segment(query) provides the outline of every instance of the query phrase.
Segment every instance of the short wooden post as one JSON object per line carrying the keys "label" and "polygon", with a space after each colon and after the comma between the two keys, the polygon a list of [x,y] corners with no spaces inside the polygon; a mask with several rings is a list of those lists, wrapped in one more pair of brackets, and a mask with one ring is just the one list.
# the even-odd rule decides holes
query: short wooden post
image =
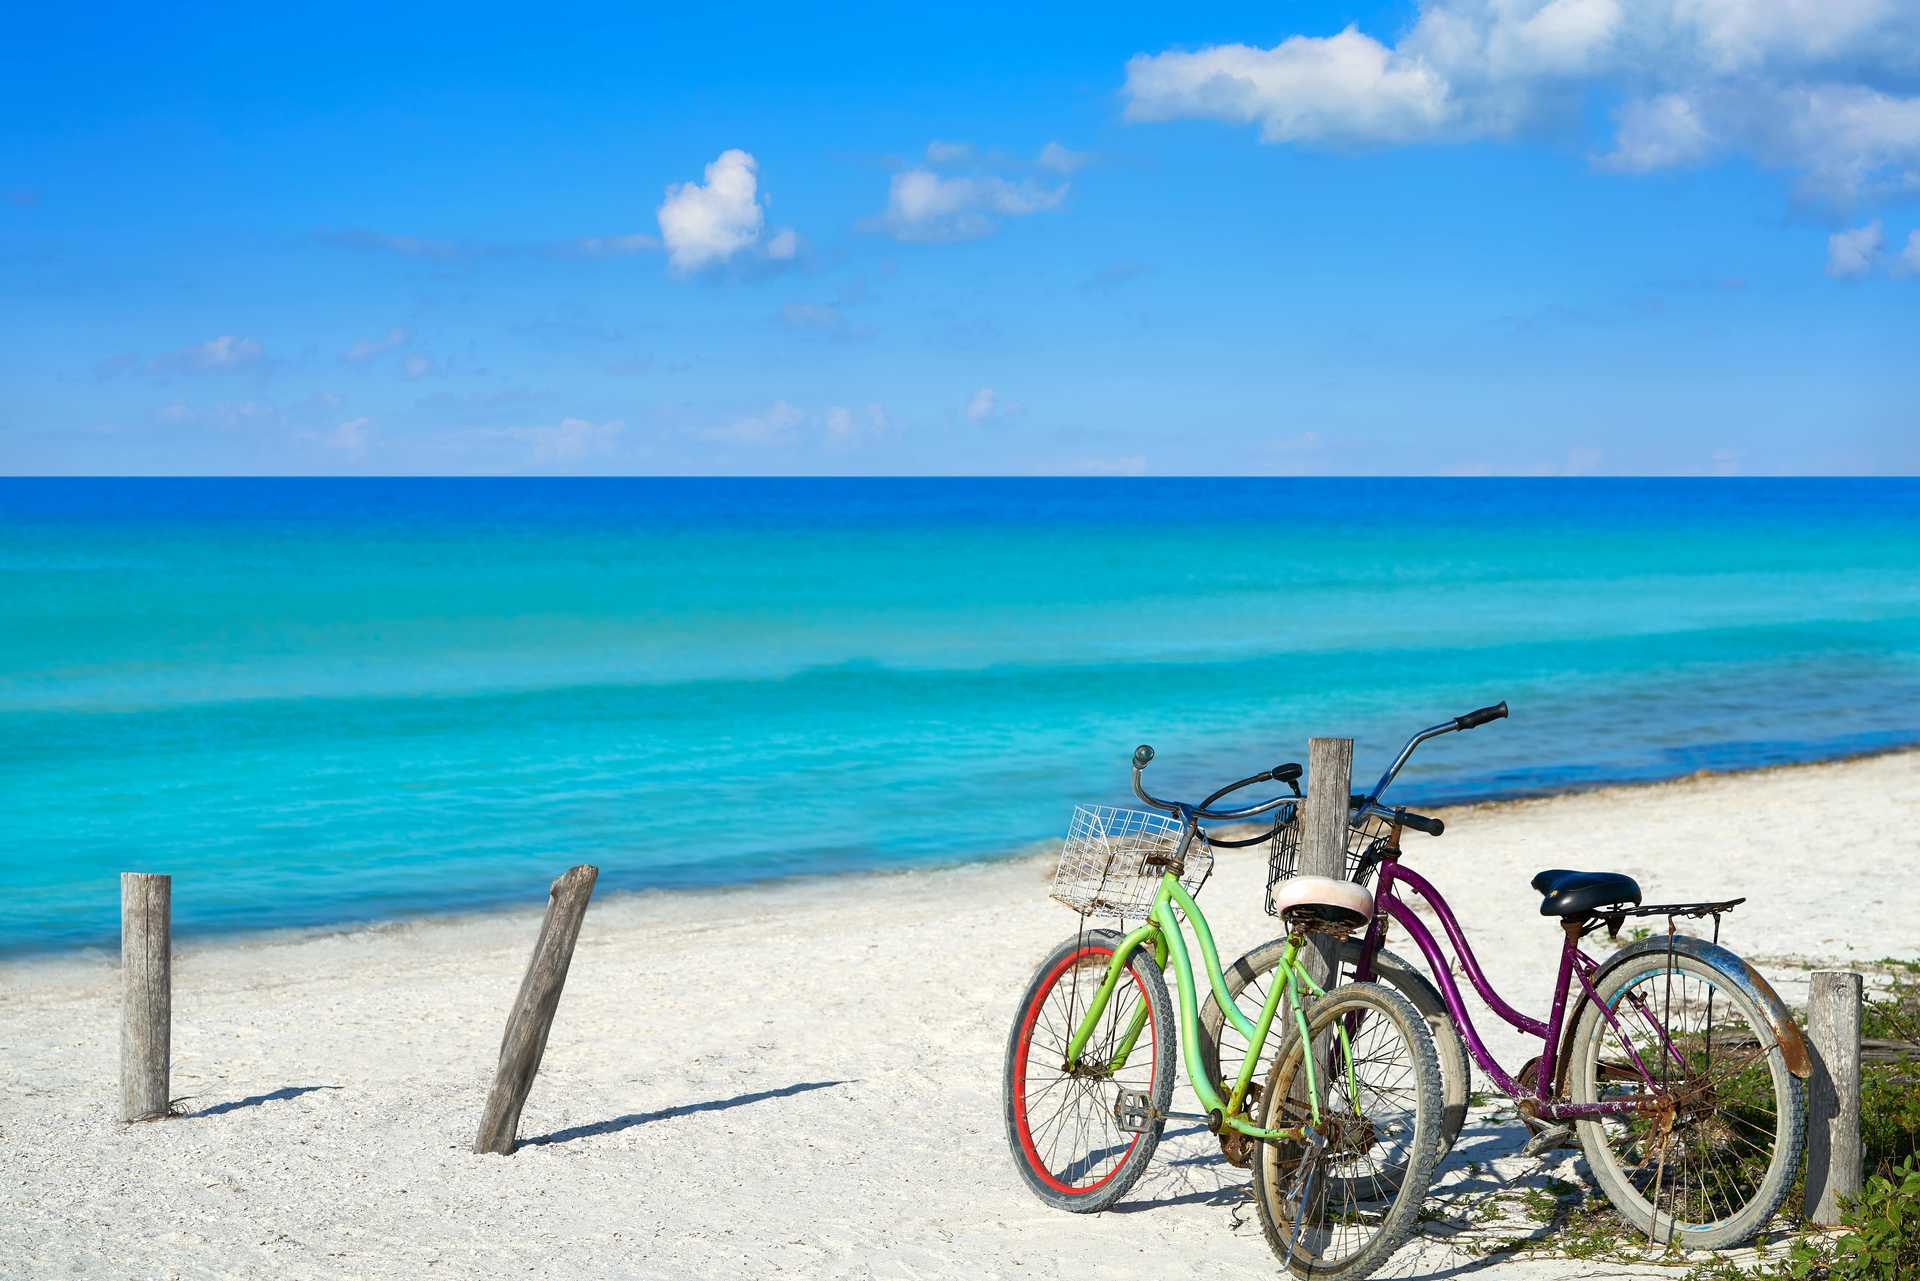
{"label": "short wooden post", "polygon": [[121,880],[122,966],[122,1020],[120,1038],[120,1119],[130,1122],[168,1115],[170,1108],[170,1031],[171,1009],[170,928],[171,878],[167,875],[122,873]]}
{"label": "short wooden post", "polygon": [[597,876],[597,867],[581,864],[570,869],[550,885],[549,900],[536,945],[506,1026],[494,1081],[487,1097],[474,1150],[478,1153],[512,1154],[520,1115],[539,1067],[584,916]]}
{"label": "short wooden post", "polygon": [[1811,977],[1808,1011],[1808,1037],[1813,1065],[1808,1094],[1808,1126],[1804,1211],[1809,1222],[1830,1227],[1839,1223],[1842,1199],[1859,1194],[1863,1181],[1863,1160],[1860,1127],[1860,1025],[1863,979],[1855,972],[1817,971]]}
{"label": "short wooden post", "polygon": [[[1343,738],[1311,738],[1309,742],[1307,794],[1304,809],[1299,873],[1345,879],[1353,739]],[[1330,936],[1316,935],[1312,944],[1312,955],[1302,955],[1310,972],[1318,983],[1329,984],[1334,962],[1334,942]]]}

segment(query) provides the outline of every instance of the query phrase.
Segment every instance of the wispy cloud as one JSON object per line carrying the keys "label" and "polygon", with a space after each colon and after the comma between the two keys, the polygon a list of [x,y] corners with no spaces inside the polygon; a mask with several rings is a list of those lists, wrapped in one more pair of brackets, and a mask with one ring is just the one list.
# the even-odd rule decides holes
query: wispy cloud
{"label": "wispy cloud", "polygon": [[476,251],[473,246],[465,246],[455,241],[381,232],[364,228],[321,231],[317,237],[321,242],[343,249],[413,258],[444,259],[472,256]]}
{"label": "wispy cloud", "polygon": [[411,340],[411,333],[403,327],[393,327],[386,334],[376,338],[364,338],[356,341],[340,354],[341,361],[351,364],[365,363],[382,355],[405,347]]}
{"label": "wispy cloud", "polygon": [[893,423],[885,407],[876,402],[859,407],[833,403],[817,409],[803,408],[783,399],[744,415],[693,431],[695,437],[715,444],[777,450],[824,445],[843,448],[887,433]]}
{"label": "wispy cloud", "polygon": [[575,247],[583,256],[599,258],[621,257],[658,251],[663,245],[657,237],[644,233],[632,233],[621,235],[587,237],[574,242]]}
{"label": "wispy cloud", "polygon": [[597,422],[568,416],[555,424],[531,427],[506,429],[506,436],[527,445],[533,463],[539,466],[572,465],[613,455],[625,431],[625,423],[619,420]]}
{"label": "wispy cloud", "polygon": [[[146,372],[157,375],[182,374],[214,374],[237,373],[262,367],[265,357],[264,345],[257,339],[229,334],[219,336],[153,357],[143,365]],[[138,357],[129,359],[125,355],[111,358],[100,367],[101,371],[127,372],[138,366]]]}
{"label": "wispy cloud", "polygon": [[1039,153],[1035,163],[1042,169],[1062,175],[1073,175],[1092,161],[1091,153],[1075,151],[1056,141],[1049,141]]}
{"label": "wispy cloud", "polygon": [[991,387],[980,387],[972,394],[963,410],[964,416],[969,422],[980,423],[1014,417],[1024,412],[1024,407],[1019,404],[1005,401]]}
{"label": "wispy cloud", "polygon": [[341,422],[321,437],[321,443],[327,448],[355,461],[363,460],[367,456],[372,437],[373,419],[362,416]]}
{"label": "wispy cloud", "polygon": [[945,242],[975,239],[991,234],[1006,218],[1021,217],[1059,208],[1069,192],[1066,182],[1052,187],[1029,179],[1011,180],[996,176],[945,176],[923,167],[896,173],[891,179],[886,210],[869,224],[905,242]]}
{"label": "wispy cloud", "polygon": [[1835,233],[1829,237],[1827,275],[1837,278],[1854,278],[1866,276],[1873,270],[1883,244],[1883,230],[1880,222],[1876,220],[1859,227]]}

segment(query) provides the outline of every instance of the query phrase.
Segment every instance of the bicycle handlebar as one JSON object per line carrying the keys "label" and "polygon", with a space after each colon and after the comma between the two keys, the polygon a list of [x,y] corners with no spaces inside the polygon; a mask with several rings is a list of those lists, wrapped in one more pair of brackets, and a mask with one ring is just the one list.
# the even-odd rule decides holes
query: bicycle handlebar
{"label": "bicycle handlebar", "polygon": [[1377,802],[1378,798],[1391,784],[1417,747],[1429,739],[1445,734],[1474,728],[1509,715],[1507,704],[1503,701],[1495,705],[1484,707],[1419,731],[1408,740],[1389,767],[1365,798],[1370,803]]}
{"label": "bicycle handlebar", "polygon": [[[1137,797],[1150,806],[1189,819],[1234,820],[1256,817],[1298,800],[1299,792],[1296,782],[1303,770],[1297,763],[1288,763],[1238,781],[1214,792],[1197,806],[1155,798],[1145,790],[1141,774],[1155,756],[1152,746],[1141,744],[1133,754],[1132,788]],[[1250,807],[1232,810],[1214,810],[1209,807],[1223,796],[1245,787],[1272,781],[1283,782],[1293,786],[1293,794],[1274,798]]]}
{"label": "bicycle handlebar", "polygon": [[1389,821],[1398,821],[1404,826],[1436,837],[1443,834],[1445,826],[1442,820],[1422,815],[1405,809],[1381,805],[1362,794],[1350,794],[1349,805],[1355,824],[1369,816],[1376,815]]}
{"label": "bicycle handlebar", "polygon": [[1400,822],[1405,826],[1435,837],[1441,836],[1445,830],[1443,820],[1424,816],[1408,811],[1402,810],[1397,815]]}
{"label": "bicycle handlebar", "polygon": [[1482,708],[1455,718],[1454,724],[1457,730],[1468,730],[1493,721],[1507,717],[1509,713],[1506,701]]}

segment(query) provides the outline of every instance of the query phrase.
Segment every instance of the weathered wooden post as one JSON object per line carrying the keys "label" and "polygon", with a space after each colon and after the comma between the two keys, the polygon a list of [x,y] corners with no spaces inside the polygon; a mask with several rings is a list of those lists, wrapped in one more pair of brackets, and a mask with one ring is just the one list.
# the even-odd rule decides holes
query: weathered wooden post
{"label": "weathered wooden post", "polygon": [[[1345,738],[1315,738],[1309,740],[1307,796],[1304,809],[1299,873],[1345,879],[1353,739]],[[1319,983],[1330,985],[1334,966],[1334,940],[1326,934],[1313,935],[1311,954],[1302,954],[1310,972]]]}
{"label": "weathered wooden post", "polygon": [[122,1019],[120,1039],[120,1119],[130,1122],[167,1115],[170,1110],[170,1025],[171,1013],[170,930],[171,878],[167,875],[122,873],[121,880],[122,966]]}
{"label": "weathered wooden post", "polygon": [[1863,1186],[1863,1164],[1860,1125],[1860,1023],[1863,979],[1855,972],[1818,971],[1811,976],[1808,1011],[1808,1038],[1812,1052],[1812,1073],[1809,1085],[1804,1211],[1809,1222],[1829,1227],[1840,1223],[1841,1199],[1857,1195]]}
{"label": "weathered wooden post", "polygon": [[588,903],[597,878],[597,867],[582,865],[571,868],[550,885],[549,900],[536,945],[506,1026],[494,1082],[488,1094],[474,1151],[480,1153],[511,1154],[514,1150],[519,1119],[541,1060]]}

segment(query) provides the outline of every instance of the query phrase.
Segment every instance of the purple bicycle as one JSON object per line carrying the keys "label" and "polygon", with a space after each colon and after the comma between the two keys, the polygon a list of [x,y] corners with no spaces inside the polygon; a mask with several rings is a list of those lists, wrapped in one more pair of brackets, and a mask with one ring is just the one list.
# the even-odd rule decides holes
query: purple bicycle
{"label": "purple bicycle", "polygon": [[[1594,1181],[1627,1220],[1655,1240],[1693,1249],[1725,1249],[1756,1234],[1779,1208],[1796,1174],[1802,1149],[1809,1061],[1802,1034],[1769,984],[1754,968],[1718,943],[1719,917],[1745,900],[1642,906],[1639,886],[1624,873],[1548,869],[1532,878],[1541,916],[1555,920],[1562,935],[1557,977],[1544,1021],[1522,1013],[1501,997],[1484,975],[1460,923],[1435,885],[1403,863],[1399,836],[1406,827],[1439,837],[1441,821],[1382,804],[1380,799],[1421,742],[1506,717],[1502,702],[1426,729],[1411,737],[1370,792],[1352,797],[1346,872],[1357,885],[1375,881],[1373,917],[1364,934],[1337,944],[1338,982],[1372,980],[1400,990],[1433,1028],[1443,1079],[1443,1152],[1454,1144],[1468,1108],[1471,1061],[1509,1099],[1533,1134],[1524,1151],[1534,1155],[1579,1140]],[[1511,1073],[1493,1059],[1468,1012],[1447,951],[1406,899],[1424,900],[1470,985],[1495,1016],[1543,1045],[1540,1053]],[[1248,1049],[1211,996],[1202,1013],[1202,1059],[1214,1079],[1232,1079]],[[1229,967],[1226,988],[1237,1006],[1260,1008],[1286,939],[1256,947]],[[1299,825],[1291,813],[1275,818],[1268,899],[1297,871]],[[1624,920],[1665,917],[1667,928],[1596,960],[1580,944],[1599,929],[1616,938]],[[1384,946],[1391,923],[1405,930],[1422,957],[1426,974]],[[1712,919],[1710,939],[1678,932],[1676,920]]]}

